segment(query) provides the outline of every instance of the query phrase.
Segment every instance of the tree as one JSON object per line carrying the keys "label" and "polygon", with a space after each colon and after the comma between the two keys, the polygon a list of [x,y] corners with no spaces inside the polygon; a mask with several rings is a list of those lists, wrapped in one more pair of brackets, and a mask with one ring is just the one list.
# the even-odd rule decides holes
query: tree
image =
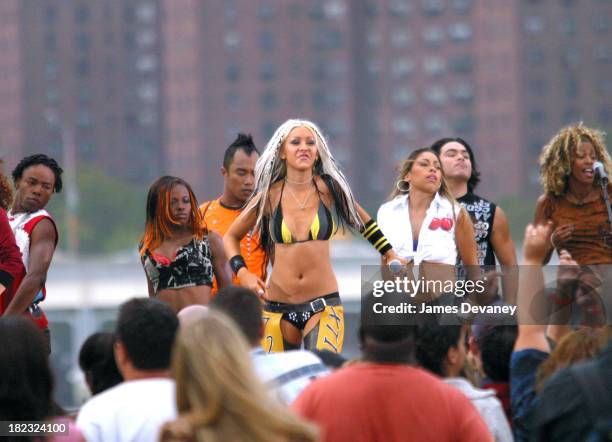
{"label": "tree", "polygon": [[[86,254],[97,254],[114,252],[129,249],[136,250],[140,236],[144,228],[146,192],[145,186],[132,184],[118,178],[109,176],[101,170],[90,166],[80,165],[77,174],[77,184],[79,196],[78,211],[78,252]],[[54,196],[49,209],[57,221],[60,232],[60,248],[66,249],[67,243],[69,222],[66,207],[65,192]]]}

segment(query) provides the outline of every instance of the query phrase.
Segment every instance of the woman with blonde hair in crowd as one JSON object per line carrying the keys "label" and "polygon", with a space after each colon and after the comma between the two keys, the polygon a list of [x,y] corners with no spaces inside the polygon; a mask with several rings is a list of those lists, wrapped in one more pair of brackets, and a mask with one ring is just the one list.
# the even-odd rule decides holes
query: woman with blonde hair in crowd
{"label": "woman with blonde hair in crowd", "polygon": [[602,347],[601,330],[588,327],[584,327],[568,333],[558,342],[548,358],[542,363],[538,369],[536,379],[536,391],[540,392],[548,379],[557,371],[573,364],[594,358],[601,351]]}
{"label": "woman with blonde hair in crowd", "polygon": [[[344,335],[344,315],[338,291],[338,283],[331,265],[329,241],[340,225],[346,225],[361,232],[383,257],[383,262],[387,263],[398,258],[375,222],[356,202],[346,179],[335,160],[319,128],[309,120],[291,120],[285,122],[275,132],[256,164],[254,193],[243,212],[234,222],[224,237],[225,250],[233,270],[237,274],[241,284],[263,297],[265,327],[263,345],[267,352],[299,348],[303,342],[307,349],[329,350],[339,354],[342,350]],[[260,233],[261,243],[268,255],[274,257],[272,271],[267,284],[248,271],[239,247],[240,240],[252,229]]]}
{"label": "woman with blonde hair in crowd", "polygon": [[[596,162],[600,162],[606,172],[610,173],[612,163],[604,142],[605,133],[589,128],[581,124],[565,127],[555,135],[543,149],[540,158],[540,180],[544,188],[544,193],[537,201],[534,224],[539,225],[551,221],[554,229],[550,241],[547,263],[554,247],[559,251],[563,249],[567,250],[579,265],[600,264],[612,264],[612,235],[606,206],[594,166]],[[611,194],[612,188],[608,185],[606,193]]]}
{"label": "woman with blonde hair in crowd", "polygon": [[147,198],[145,231],[139,247],[141,259],[147,279],[149,295],[167,303],[178,313],[181,309],[194,304],[206,305],[210,299],[214,273],[221,288],[231,283],[231,274],[224,251],[221,237],[214,232],[208,231],[198,208],[198,202],[190,185],[181,178],[170,176],[159,177],[151,186]]}
{"label": "woman with blonde hair in crowd", "polygon": [[173,349],[172,375],[176,382],[177,406],[180,418],[163,426],[160,441],[235,442],[263,442],[314,441],[318,439],[316,429],[300,419],[270,397],[256,376],[249,355],[249,348],[241,333],[229,318],[220,312],[211,311],[201,318],[181,326]]}

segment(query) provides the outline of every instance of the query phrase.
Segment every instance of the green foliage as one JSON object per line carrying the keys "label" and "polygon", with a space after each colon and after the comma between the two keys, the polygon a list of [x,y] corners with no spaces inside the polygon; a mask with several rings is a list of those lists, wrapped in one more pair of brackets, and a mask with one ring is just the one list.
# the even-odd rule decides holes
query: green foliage
{"label": "green foliage", "polygon": [[498,205],[503,209],[507,217],[512,237],[515,244],[519,244],[523,239],[526,225],[533,221],[535,206],[535,199],[527,198],[516,196],[512,196],[510,197],[505,197],[498,201]]}
{"label": "green foliage", "polygon": [[[138,186],[108,175],[102,170],[88,166],[80,165],[77,174],[77,184],[79,196],[78,211],[79,252],[86,254],[104,254],[129,249],[135,250],[143,230],[145,214],[146,187]],[[54,196],[49,206],[49,210],[57,221],[60,232],[60,248],[68,249],[68,227],[69,223],[66,205],[66,189],[61,193]]]}

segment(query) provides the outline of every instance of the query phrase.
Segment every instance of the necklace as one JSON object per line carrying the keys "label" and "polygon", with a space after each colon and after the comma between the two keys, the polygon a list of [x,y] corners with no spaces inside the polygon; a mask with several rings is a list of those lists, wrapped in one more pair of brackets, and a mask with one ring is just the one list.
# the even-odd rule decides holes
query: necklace
{"label": "necklace", "polygon": [[579,206],[582,206],[588,202],[587,200],[591,199],[591,197],[593,194],[593,190],[591,190],[583,197],[578,197],[573,193],[570,191],[567,192],[568,196],[572,197],[570,202],[571,202]]}
{"label": "necklace", "polygon": [[299,185],[308,183],[308,182],[312,181],[313,177],[312,176],[310,177],[304,181],[297,181],[291,180],[287,177],[285,177],[285,181],[292,184],[299,184]]}
{"label": "necklace", "polygon": [[297,197],[290,187],[287,187],[297,204],[300,210],[304,210],[307,203],[310,197],[311,193],[310,188],[308,190],[306,197],[303,202],[300,203],[299,199]]}

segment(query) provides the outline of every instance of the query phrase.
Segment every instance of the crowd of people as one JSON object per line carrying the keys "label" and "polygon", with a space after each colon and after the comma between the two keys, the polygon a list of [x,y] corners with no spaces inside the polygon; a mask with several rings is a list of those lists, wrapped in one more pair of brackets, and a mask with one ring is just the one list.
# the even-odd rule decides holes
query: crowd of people
{"label": "crowd of people", "polygon": [[[54,159],[40,153],[24,158],[12,171],[13,184],[0,173],[0,421],[66,422],[69,435],[45,435],[44,440],[129,441],[439,441],[608,440],[612,431],[612,342],[606,290],[607,265],[612,263],[611,223],[603,192],[610,193],[606,175],[612,165],[602,133],[581,124],[564,128],[543,148],[540,165],[544,193],[536,202],[534,222],[525,231],[520,272],[506,214],[499,206],[475,193],[480,177],[473,148],[462,138],[444,138],[408,154],[399,166],[397,182],[373,219],[358,203],[320,128],[308,120],[288,120],[277,129],[261,154],[250,136],[241,133],[225,152],[222,166],[223,194],[200,205],[189,183],[178,177],[162,176],[151,185],[146,199],[144,232],[138,247],[150,297],[130,299],[120,306],[114,332],[96,332],[83,343],[78,361],[92,396],[75,414],[68,413],[53,401],[53,380],[47,356],[51,351],[48,321],[40,305],[46,297],[45,280],[59,239],[55,222],[45,208],[51,197],[62,189],[62,169]],[[475,280],[497,275],[497,262],[503,267],[502,288],[489,284],[485,298],[464,300],[476,304],[517,304],[517,316],[494,322],[467,317],[449,325],[432,319],[418,324],[374,324],[363,318],[359,328],[361,357],[348,361],[341,357],[346,319],[331,260],[329,241],[339,229],[347,229],[365,238],[379,254],[384,277],[418,271],[430,278],[465,278]],[[543,269],[556,249],[560,260],[554,289],[546,286]],[[413,301],[429,305],[442,302],[442,293],[429,293]]]}

